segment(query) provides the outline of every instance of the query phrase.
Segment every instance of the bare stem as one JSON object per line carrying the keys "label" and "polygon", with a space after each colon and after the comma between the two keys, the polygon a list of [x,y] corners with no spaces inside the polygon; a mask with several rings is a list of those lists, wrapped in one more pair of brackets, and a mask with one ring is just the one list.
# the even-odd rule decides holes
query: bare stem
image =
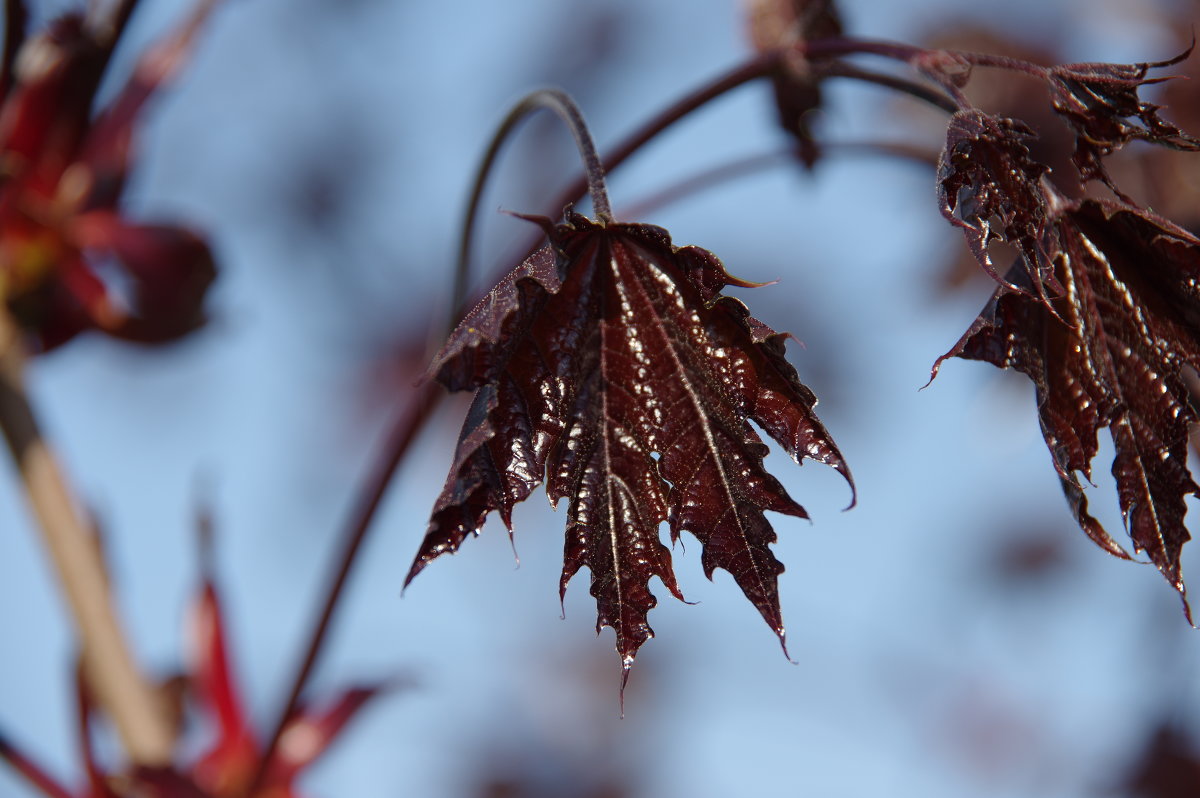
{"label": "bare stem", "polygon": [[243,795],[254,795],[260,786],[286,727],[297,706],[302,693],[323,649],[324,641],[359,550],[393,475],[416,436],[428,420],[440,394],[438,385],[431,381],[419,386],[417,393],[393,427],[380,453],[380,457],[363,486],[349,523],[342,534],[342,551],[329,583],[318,620],[311,633],[301,665],[294,677],[287,697],[275,721],[255,774]]}
{"label": "bare stem", "polygon": [[974,65],[1000,69],[1021,73],[1037,78],[1045,78],[1051,70],[1044,66],[1024,60],[1006,56],[958,51],[951,51],[956,55],[965,59]]}
{"label": "bare stem", "polygon": [[958,104],[951,98],[934,88],[902,77],[866,70],[842,61],[835,61],[821,66],[820,74],[822,78],[842,77],[878,85],[898,92],[907,94],[952,114],[959,110]]}
{"label": "bare stem", "polygon": [[[773,169],[790,162],[795,163],[799,157],[798,148],[793,147],[746,156],[712,167],[681,180],[641,199],[624,210],[629,218],[642,218],[653,211],[729,182]],[[819,153],[876,155],[906,160],[929,168],[936,165],[938,154],[903,142],[875,141],[839,141],[831,142],[817,141]]]}
{"label": "bare stem", "polygon": [[56,779],[49,774],[45,769],[26,754],[15,747],[1,731],[0,733],[0,758],[8,763],[10,767],[38,791],[49,798],[73,798],[71,793]]}
{"label": "bare stem", "polygon": [[24,390],[22,353],[18,332],[7,313],[0,316],[0,424],[47,550],[57,572],[81,646],[88,677],[101,706],[113,722],[131,762],[142,766],[163,766],[170,762],[174,739],[153,687],[141,675],[130,653],[110,597],[104,565],[88,527],[81,520],[69,488],[41,434]]}
{"label": "bare stem", "polygon": [[931,52],[928,48],[891,41],[865,39],[850,37],[831,37],[804,42],[800,46],[807,58],[825,58],[856,54],[871,54],[894,60],[907,62]]}
{"label": "bare stem", "polygon": [[[648,120],[603,157],[603,162],[610,173],[657,137],[693,112],[739,87],[772,74],[780,65],[788,51],[781,49],[763,53],[737,66],[683,97]],[[860,69],[848,64],[822,65],[822,69],[832,69],[828,76],[852,78],[900,91],[952,113],[958,110],[956,101],[932,88],[902,78],[879,74]],[[808,53],[811,57],[830,58],[858,53],[870,53],[905,61],[927,51],[923,48],[893,43],[850,39],[827,39],[810,42]],[[557,196],[550,208],[560,208],[580,200],[587,188],[586,177],[580,177]],[[538,245],[538,238],[525,245],[522,256],[508,259],[506,263],[518,262],[532,255]]]}

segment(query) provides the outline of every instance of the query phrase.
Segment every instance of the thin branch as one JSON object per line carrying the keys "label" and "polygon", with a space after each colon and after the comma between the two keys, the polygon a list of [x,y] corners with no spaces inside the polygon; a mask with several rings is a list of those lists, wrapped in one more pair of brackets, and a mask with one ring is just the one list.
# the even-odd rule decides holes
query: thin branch
{"label": "thin branch", "polygon": [[947,60],[967,65],[1001,69],[1044,79],[1049,73],[1049,68],[1024,60],[1003,56],[957,50],[932,49],[890,41],[834,37],[803,42],[799,47],[810,60],[859,54],[871,54],[903,62],[920,70],[929,78],[936,81],[953,97],[960,108],[971,107],[969,103],[950,75],[936,67]]}
{"label": "thin branch", "polygon": [[[799,160],[799,153],[796,147],[742,157],[692,175],[647,196],[625,209],[625,215],[631,218],[641,218],[661,208],[732,181],[751,176]],[[937,153],[904,142],[862,141],[818,142],[817,146],[819,154],[858,154],[875,155],[906,160],[931,168],[937,164]]]}
{"label": "thin branch", "polygon": [[836,61],[821,65],[819,74],[822,78],[835,77],[847,78],[878,85],[898,92],[907,94],[952,114],[959,110],[958,104],[951,98],[933,88],[902,77],[870,71],[842,61]]}
{"label": "thin branch", "polygon": [[302,693],[323,649],[324,641],[359,550],[393,475],[416,436],[428,420],[440,396],[440,388],[432,380],[421,385],[413,399],[393,427],[380,453],[380,459],[368,476],[347,526],[342,535],[342,551],[328,586],[318,620],[310,635],[303,660],[293,680],[287,697],[276,719],[254,776],[243,795],[254,795],[260,786],[289,721],[294,713]]}
{"label": "thin branch", "polygon": [[920,46],[885,40],[877,40],[852,37],[829,37],[800,43],[798,47],[806,58],[815,59],[857,54],[870,54],[907,63],[936,51]]}
{"label": "thin branch", "polygon": [[936,167],[939,154],[937,150],[932,151],[910,143],[893,141],[847,141],[819,142],[823,152],[832,152],[840,154],[875,155],[903,160],[929,167]]}
{"label": "thin branch", "polygon": [[73,496],[39,429],[24,389],[22,352],[18,331],[6,312],[0,316],[0,424],[49,555],[55,567],[80,642],[89,680],[102,707],[112,720],[131,761],[137,765],[160,766],[169,763],[174,739],[154,690],[138,670],[127,645],[109,594],[103,562],[88,527],[79,517]]}
{"label": "thin branch", "polygon": [[1032,62],[1007,56],[959,51],[950,51],[955,55],[968,61],[973,65],[1000,69],[1025,74],[1032,77],[1045,79],[1051,72],[1049,68]]}
{"label": "thin branch", "polygon": [[0,731],[0,759],[4,760],[15,772],[21,776],[32,786],[42,794],[50,798],[73,798],[70,792],[29,756],[15,747],[9,740],[4,733]]}
{"label": "thin branch", "polygon": [[710,168],[685,178],[642,198],[624,210],[629,218],[643,219],[652,212],[720,185],[781,166],[797,158],[798,152],[795,147],[747,156]]}

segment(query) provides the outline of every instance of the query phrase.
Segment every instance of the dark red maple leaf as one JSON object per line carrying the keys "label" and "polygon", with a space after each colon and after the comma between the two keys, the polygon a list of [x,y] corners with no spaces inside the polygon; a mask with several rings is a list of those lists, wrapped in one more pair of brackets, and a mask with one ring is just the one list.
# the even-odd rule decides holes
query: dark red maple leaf
{"label": "dark red maple leaf", "polygon": [[[1144,551],[1181,595],[1185,594],[1179,554],[1189,535],[1183,523],[1186,495],[1200,493],[1187,468],[1188,427],[1198,417],[1182,373],[1184,368],[1200,369],[1200,239],[1141,208],[1126,203],[1088,199],[1069,201],[1044,180],[1024,180],[1007,200],[1027,216],[1044,220],[1037,242],[1038,262],[1052,265],[1062,292],[1056,297],[1035,296],[1031,279],[1038,271],[1019,258],[976,321],[934,368],[951,355],[1023,371],[1034,382],[1042,431],[1078,523],[1095,542],[1117,556],[1128,556],[1090,513],[1078,473],[1089,479],[1100,428],[1108,428],[1116,450],[1113,466],[1123,518],[1136,551]],[[1009,140],[1013,151],[1024,152],[1019,136]]]}
{"label": "dark red maple leaf", "polygon": [[763,512],[767,510],[808,517],[762,465],[768,450],[747,421],[753,420],[798,461],[807,457],[830,465],[851,479],[839,451],[813,412],[816,400],[784,358],[784,337],[750,316],[743,303],[719,293],[727,285],[753,285],[730,277],[714,255],[694,247],[675,248],[663,229],[643,224],[598,224],[571,212],[563,225],[540,220],[552,242],[507,276],[462,322],[433,363],[432,372],[450,390],[478,389],[461,434],[451,470],[406,584],[435,557],[458,549],[468,533],[478,533],[488,512],[496,509],[510,528],[511,509],[546,479],[550,501],[570,500],[561,591],[580,568],[587,566],[599,611],[597,628],[612,626],[626,674],[637,650],[652,634],[646,615],[657,603],[647,584],[654,575],[678,598],[669,549],[659,539],[659,523],[668,520],[673,542],[686,530],[701,541],[703,571],[726,568],[782,640],[784,634],[776,580],[783,568],[768,548],[777,539]]}

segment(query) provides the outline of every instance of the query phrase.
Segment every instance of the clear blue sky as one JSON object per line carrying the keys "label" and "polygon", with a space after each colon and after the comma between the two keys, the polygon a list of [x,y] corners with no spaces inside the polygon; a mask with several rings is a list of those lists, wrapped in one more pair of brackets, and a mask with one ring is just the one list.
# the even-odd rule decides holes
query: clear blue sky
{"label": "clear blue sky", "polygon": [[[780,284],[742,294],[758,317],[805,342],[788,348],[858,479],[859,507],[843,514],[848,495],[836,474],[774,454],[767,461],[815,522],[775,517],[792,665],[726,573],[705,581],[696,544],[675,553],[687,607],[665,595],[650,619],[659,636],[638,657],[622,722],[617,719],[619,665],[608,629],[596,640],[586,574],[572,583],[561,622],[557,593],[564,521],[536,497],[516,513],[519,570],[499,523],[425,571],[401,600],[400,586],[444,476],[464,404],[450,401],[400,473],[362,559],[315,689],[409,673],[419,685],[377,703],[305,783],[311,796],[463,796],[497,768],[524,775],[550,796],[563,772],[585,790],[616,773],[640,796],[812,795],[822,798],[1008,798],[1095,796],[1133,755],[1146,725],[1170,706],[1195,712],[1198,638],[1186,628],[1175,597],[1154,570],[1109,559],[1073,526],[1037,428],[1030,385],[979,363],[952,362],[925,392],[930,364],[952,345],[987,299],[987,285],[939,294],[937,270],[961,240],[936,214],[931,173],[910,164],[842,157],[809,174],[785,167],[653,212],[678,242],[716,251],[735,275]],[[105,521],[121,603],[142,661],[164,675],[181,662],[181,618],[196,577],[191,518],[197,481],[210,484],[238,669],[252,709],[264,720],[280,701],[339,527],[387,418],[411,383],[389,363],[397,342],[443,311],[463,197],[485,141],[508,104],[531,87],[558,83],[577,94],[602,149],[659,107],[747,56],[737,5],[713,0],[401,3],[384,0],[232,0],[214,16],[180,85],[147,113],[141,166],[127,205],[138,218],[184,219],[209,231],[223,267],[208,329],[178,347],[150,352],[89,338],[34,363],[29,377],[46,426],[82,496]],[[0,482],[0,724],[58,771],[80,779],[71,733],[70,634],[8,468]],[[713,105],[612,177],[616,213],[666,184],[727,160],[781,148],[765,88],[749,87]],[[536,123],[509,150],[485,203],[483,253],[506,253],[527,229],[492,209],[542,211],[545,188],[575,174],[570,137],[549,123]],[[835,88],[823,128],[831,140],[902,139],[937,148],[938,135],[877,90]],[[1111,0],[1065,43],[1073,60],[1153,60],[1163,35]],[[849,28],[860,34],[906,40],[941,27],[954,2],[845,1]],[[1004,583],[993,561],[1008,539],[1060,538],[1063,565],[1048,578]],[[1009,25],[1051,32],[1085,2],[1003,4]],[[180,18],[186,2],[144,0],[125,59]],[[1118,527],[1103,451],[1094,505]],[[27,794],[0,769],[0,796]]]}

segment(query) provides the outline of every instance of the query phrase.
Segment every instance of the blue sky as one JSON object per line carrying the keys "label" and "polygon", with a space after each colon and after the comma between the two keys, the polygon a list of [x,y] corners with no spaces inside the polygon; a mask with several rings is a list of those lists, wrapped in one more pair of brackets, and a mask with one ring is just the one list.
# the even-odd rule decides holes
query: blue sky
{"label": "blue sky", "polygon": [[[859,506],[843,514],[848,494],[836,474],[774,454],[767,461],[814,522],[775,517],[791,663],[727,574],[704,580],[696,544],[675,553],[687,607],[661,594],[650,620],[658,634],[637,659],[623,720],[617,720],[618,663],[608,629],[596,640],[585,575],[571,585],[562,622],[557,595],[563,519],[536,496],[516,513],[518,569],[499,523],[427,569],[401,599],[399,589],[444,476],[465,404],[449,400],[401,468],[361,560],[313,692],[364,679],[410,674],[418,685],[378,702],[305,782],[312,796],[464,796],[495,768],[515,770],[553,796],[563,772],[580,786],[624,775],[636,795],[978,798],[1095,796],[1135,754],[1147,723],[1172,708],[1182,718],[1197,707],[1197,641],[1157,572],[1108,558],[1073,527],[1037,427],[1030,385],[981,363],[951,362],[924,392],[933,359],[949,349],[987,299],[986,283],[945,295],[934,286],[942,263],[962,241],[936,214],[932,174],[908,163],[844,156],[809,174],[787,167],[682,200],[645,218],[721,256],[735,275],[780,283],[740,294],[764,322],[797,335],[789,351],[858,480]],[[198,480],[210,487],[240,677],[262,723],[278,704],[353,493],[411,379],[390,363],[400,338],[418,334],[446,300],[463,198],[489,132],[510,103],[531,87],[558,83],[577,95],[602,150],[661,106],[747,57],[737,4],[690,0],[589,4],[544,0],[443,4],[373,0],[237,0],[216,12],[180,85],[147,113],[141,167],[127,199],[132,216],[186,220],[209,232],[222,265],[209,328],[176,347],[151,352],[84,338],[32,365],[29,380],[46,427],[81,495],[105,520],[121,605],[142,662],[160,674],[180,665],[183,611],[197,578],[191,522]],[[0,489],[0,632],[10,654],[0,668],[0,724],[59,772],[79,775],[71,735],[70,632],[8,467]],[[694,116],[611,177],[616,214],[661,186],[730,159],[783,147],[765,87],[747,87]],[[477,278],[527,233],[521,222],[491,210],[542,211],[547,187],[575,174],[570,136],[542,119],[510,146],[485,201]],[[1004,22],[1023,30],[1068,30],[1071,59],[1150,60],[1162,56],[1163,33],[1111,0],[1084,25],[1064,25],[1085,2],[1003,4]],[[936,149],[939,139],[875,88],[834,87],[822,128],[832,140],[903,139]],[[959,2],[843,2],[851,31],[904,41],[942,27]],[[1064,565],[1049,578],[1005,583],[993,561],[1014,536],[1061,538]],[[178,21],[187,3],[143,0],[124,58]],[[1116,530],[1115,498],[1107,481],[1102,449],[1093,505]],[[0,770],[0,795],[26,794]]]}

